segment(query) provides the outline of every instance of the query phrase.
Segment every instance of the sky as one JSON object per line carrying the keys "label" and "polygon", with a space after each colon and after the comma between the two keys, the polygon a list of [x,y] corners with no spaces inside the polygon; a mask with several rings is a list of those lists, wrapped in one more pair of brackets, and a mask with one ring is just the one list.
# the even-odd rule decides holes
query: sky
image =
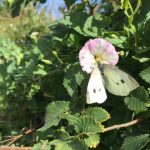
{"label": "sky", "polygon": [[[58,19],[62,17],[62,15],[60,11],[59,10],[60,5],[61,6],[65,7],[65,3],[64,0],[46,0],[46,3],[42,4],[39,4],[37,8],[37,12],[39,13],[44,9],[46,9],[46,13],[48,14],[52,13],[52,16],[55,18],[53,19]],[[80,0],[76,0],[77,3],[79,3],[82,1]],[[102,2],[100,1],[102,0],[97,0],[98,3]],[[92,2],[93,1],[97,1],[95,0],[89,0]]]}
{"label": "sky", "polygon": [[37,10],[39,14],[43,9],[46,9],[46,13],[48,14],[52,13],[52,16],[56,19],[58,19],[62,17],[62,15],[59,10],[60,5],[61,6],[65,6],[65,4],[64,0],[46,0],[46,3],[42,4],[39,4],[39,5]]}

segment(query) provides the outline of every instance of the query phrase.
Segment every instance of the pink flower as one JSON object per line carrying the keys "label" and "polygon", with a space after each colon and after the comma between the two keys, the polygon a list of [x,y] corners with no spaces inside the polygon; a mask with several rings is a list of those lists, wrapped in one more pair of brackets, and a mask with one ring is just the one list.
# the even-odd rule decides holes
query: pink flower
{"label": "pink flower", "polygon": [[103,64],[108,64],[114,66],[117,64],[119,58],[114,46],[110,43],[105,40],[100,38],[95,38],[97,39],[90,40],[85,43],[84,47],[80,50],[79,55],[80,64],[82,68],[82,70],[88,73],[91,73],[95,66],[97,66],[98,63]]}

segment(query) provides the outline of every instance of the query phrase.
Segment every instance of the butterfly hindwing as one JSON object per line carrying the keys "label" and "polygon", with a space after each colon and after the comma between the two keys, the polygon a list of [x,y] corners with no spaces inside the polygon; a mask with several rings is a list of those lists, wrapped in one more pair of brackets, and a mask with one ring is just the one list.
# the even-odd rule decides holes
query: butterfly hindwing
{"label": "butterfly hindwing", "polygon": [[88,104],[95,103],[103,103],[107,98],[106,92],[103,84],[103,80],[102,76],[98,67],[95,67],[92,72],[89,80],[87,89],[87,93],[86,98],[87,96],[87,102]]}
{"label": "butterfly hindwing", "polygon": [[111,93],[115,95],[123,96],[127,96],[130,92],[131,91],[135,89],[139,86],[138,82],[131,76],[123,71],[116,67],[115,67],[108,65],[103,65],[102,70],[105,83],[105,86],[107,90]]}

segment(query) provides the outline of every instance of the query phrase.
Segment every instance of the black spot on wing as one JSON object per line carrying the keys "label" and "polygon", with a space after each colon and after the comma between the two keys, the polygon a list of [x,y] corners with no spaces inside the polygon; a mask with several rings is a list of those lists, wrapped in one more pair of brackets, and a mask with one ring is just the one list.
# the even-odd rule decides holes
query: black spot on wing
{"label": "black spot on wing", "polygon": [[[96,89],[93,89],[93,93],[96,93]],[[100,92],[101,91],[101,87],[99,90],[98,88],[98,92]]]}
{"label": "black spot on wing", "polygon": [[124,84],[125,82],[122,78],[120,81]]}
{"label": "black spot on wing", "polygon": [[118,81],[116,84],[119,85]]}
{"label": "black spot on wing", "polygon": [[96,89],[93,89],[93,93],[96,93]]}

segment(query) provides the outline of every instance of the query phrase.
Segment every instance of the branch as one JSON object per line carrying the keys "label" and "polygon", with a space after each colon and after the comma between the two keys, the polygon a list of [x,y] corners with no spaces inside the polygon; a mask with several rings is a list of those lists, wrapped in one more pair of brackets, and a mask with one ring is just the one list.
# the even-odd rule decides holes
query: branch
{"label": "branch", "polygon": [[[105,127],[103,133],[106,132],[110,131],[115,129],[126,128],[130,126],[134,125],[138,123],[142,120],[141,118],[137,118],[137,119],[131,121],[123,124],[114,125],[106,128]],[[31,134],[35,131],[37,131],[35,130],[39,128],[33,128],[35,129],[31,129],[22,134],[16,136],[10,139],[6,140],[0,142],[1,143],[9,142],[8,145],[10,145],[14,143],[16,141],[21,138],[25,135]]]}
{"label": "branch", "polygon": [[0,140],[0,144],[3,143],[7,143],[8,141],[8,144],[6,145],[10,146],[11,145],[19,139],[26,135],[31,134],[36,131],[40,126],[41,128],[41,124],[38,125],[34,128],[30,129],[23,133],[16,136],[14,136],[11,138],[1,141]]}
{"label": "branch", "polygon": [[31,147],[14,147],[2,146],[1,148],[0,146],[0,150],[31,150]]}
{"label": "branch", "polygon": [[[0,145],[1,143],[9,142],[8,144],[8,146],[14,143],[13,143],[25,135],[32,134],[36,129],[30,129],[24,133],[22,133],[23,134],[18,135],[11,138],[3,141],[0,141]],[[9,141],[10,141],[10,142]]]}
{"label": "branch", "polygon": [[12,144],[19,139],[25,135],[27,135],[32,133],[36,130],[35,129],[31,129],[22,134],[15,136],[10,143],[7,144],[10,145]]}
{"label": "branch", "polygon": [[123,124],[114,125],[106,128],[105,127],[103,132],[107,132],[115,129],[126,128],[135,124],[139,123],[142,119],[138,118],[136,119],[131,121]]}

